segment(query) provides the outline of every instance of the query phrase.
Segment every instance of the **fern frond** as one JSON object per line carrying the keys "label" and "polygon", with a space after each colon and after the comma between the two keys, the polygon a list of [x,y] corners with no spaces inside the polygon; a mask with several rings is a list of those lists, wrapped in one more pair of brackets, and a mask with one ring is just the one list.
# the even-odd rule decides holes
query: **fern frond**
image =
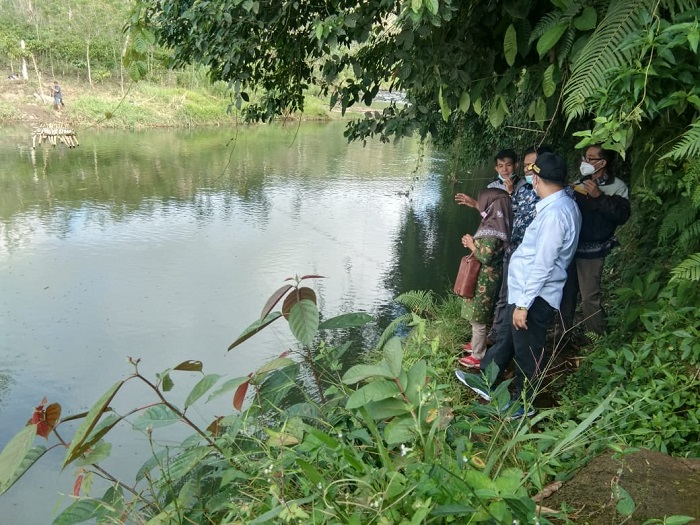
{"label": "fern frond", "polygon": [[433,291],[413,290],[397,296],[395,301],[418,315],[427,314],[434,316],[436,307]]}
{"label": "fern frond", "polygon": [[605,86],[608,73],[629,62],[638,46],[622,46],[622,43],[629,40],[630,35],[642,29],[641,12],[651,7],[652,0],[612,0],[605,17],[599,24],[574,63],[571,76],[564,88],[564,109],[569,121],[584,114],[586,107],[586,103],[591,96]]}
{"label": "fern frond", "polygon": [[576,32],[573,27],[569,27],[566,32],[560,40],[560,44],[557,50],[557,59],[560,69],[568,57],[570,52],[576,36]]}
{"label": "fern frond", "polygon": [[530,35],[530,43],[532,43],[545,33],[547,32],[547,30],[556,25],[561,21],[563,17],[563,13],[558,9],[554,11],[547,14],[541,19],[537,23],[532,31]]}
{"label": "fern frond", "polygon": [[682,231],[681,235],[679,236],[678,243],[680,247],[686,249],[690,248],[694,248],[700,240],[700,221],[696,221]]}
{"label": "fern frond", "polygon": [[690,125],[688,130],[682,135],[680,139],[670,151],[661,157],[661,159],[671,158],[675,160],[679,160],[700,155],[700,121],[697,120]]}
{"label": "fern frond", "polygon": [[673,276],[671,280],[681,280],[700,281],[700,253],[695,253],[675,267],[671,272]]}
{"label": "fern frond", "polygon": [[660,244],[682,231],[696,220],[697,211],[687,198],[682,198],[679,202],[669,208],[664,217],[660,226],[658,235]]}
{"label": "fern frond", "polygon": [[402,325],[406,325],[412,321],[414,316],[409,312],[398,317],[391,321],[385,329],[381,335],[375,347],[375,351],[380,351],[389,339],[395,335],[398,328]]}

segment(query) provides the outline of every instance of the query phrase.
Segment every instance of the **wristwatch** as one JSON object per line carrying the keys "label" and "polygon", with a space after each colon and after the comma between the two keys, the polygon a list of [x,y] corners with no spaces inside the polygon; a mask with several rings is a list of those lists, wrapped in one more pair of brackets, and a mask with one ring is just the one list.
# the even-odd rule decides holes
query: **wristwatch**
{"label": "wristwatch", "polygon": [[521,306],[517,306],[516,305],[515,310],[527,311],[528,309],[527,307]]}

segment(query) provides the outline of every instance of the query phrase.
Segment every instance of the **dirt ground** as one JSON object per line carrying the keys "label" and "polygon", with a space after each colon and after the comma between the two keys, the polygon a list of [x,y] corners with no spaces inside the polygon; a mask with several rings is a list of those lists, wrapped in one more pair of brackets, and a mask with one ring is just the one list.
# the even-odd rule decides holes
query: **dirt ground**
{"label": "dirt ground", "polygon": [[[673,515],[700,517],[700,459],[674,458],[661,453],[647,450],[641,450],[616,459],[610,452],[599,456],[582,469],[558,491],[542,501],[542,505],[552,509],[560,509],[564,503],[569,510],[569,517],[574,523],[582,525],[640,525],[653,518],[659,519]],[[631,497],[635,504],[633,513],[628,517],[616,512],[615,484],[623,488]],[[690,523],[700,523],[700,519],[696,519]]]}
{"label": "dirt ground", "polygon": [[14,108],[14,113],[11,119],[19,122],[36,123],[53,120],[57,116],[53,106],[53,99],[49,96],[50,91],[47,83],[46,89],[42,92],[43,100],[38,93],[39,89],[35,82],[19,80],[11,80],[4,77],[0,82],[0,100]]}

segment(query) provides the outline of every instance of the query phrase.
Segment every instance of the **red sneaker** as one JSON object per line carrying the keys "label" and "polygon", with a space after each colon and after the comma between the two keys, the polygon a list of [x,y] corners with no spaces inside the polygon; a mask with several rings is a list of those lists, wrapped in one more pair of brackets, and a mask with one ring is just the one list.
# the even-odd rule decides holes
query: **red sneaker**
{"label": "red sneaker", "polygon": [[459,364],[467,368],[479,368],[480,366],[480,360],[477,359],[471,356],[468,356],[461,358],[458,360]]}
{"label": "red sneaker", "polygon": [[470,354],[472,351],[472,347],[470,342],[465,344],[464,344],[462,348],[463,349],[463,353],[468,354]]}

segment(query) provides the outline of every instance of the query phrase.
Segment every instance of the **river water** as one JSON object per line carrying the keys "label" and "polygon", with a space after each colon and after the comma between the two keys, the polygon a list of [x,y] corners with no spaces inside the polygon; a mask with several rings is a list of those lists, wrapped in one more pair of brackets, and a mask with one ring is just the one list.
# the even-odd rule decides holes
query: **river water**
{"label": "river water", "polygon": [[[394,144],[348,144],[342,135],[343,123],[329,123],[216,130],[127,132],[90,129],[79,131],[79,148],[42,146],[33,151],[28,128],[3,129],[0,178],[0,448],[21,428],[44,397],[63,406],[63,416],[87,410],[108,387],[133,372],[128,357],[141,359],[139,371],[155,381],[157,373],[188,359],[203,361],[204,371],[239,378],[294,345],[286,324],[278,322],[229,353],[226,347],[256,318],[269,295],[288,277],[315,273],[327,277],[310,283],[319,295],[319,307],[324,318],[355,311],[371,312],[377,320],[355,335],[350,359],[371,347],[384,326],[401,310],[391,300],[404,291],[419,288],[447,292],[462,253],[460,235],[475,228],[479,214],[456,206],[451,197],[457,191],[473,192],[489,173],[475,173],[473,180],[452,182],[443,157],[411,139]],[[55,449],[0,499],[1,523],[45,524],[68,503],[77,471],[71,467],[60,473],[63,452]],[[128,429],[117,433],[106,468],[131,483],[136,468],[145,461],[146,438]],[[142,388],[127,383],[111,405],[122,413],[155,400]],[[197,423],[205,425],[214,416],[232,412],[231,399],[222,398],[189,413]],[[176,375],[172,399],[181,402],[199,377],[194,374]],[[179,442],[176,429],[161,441]]]}

